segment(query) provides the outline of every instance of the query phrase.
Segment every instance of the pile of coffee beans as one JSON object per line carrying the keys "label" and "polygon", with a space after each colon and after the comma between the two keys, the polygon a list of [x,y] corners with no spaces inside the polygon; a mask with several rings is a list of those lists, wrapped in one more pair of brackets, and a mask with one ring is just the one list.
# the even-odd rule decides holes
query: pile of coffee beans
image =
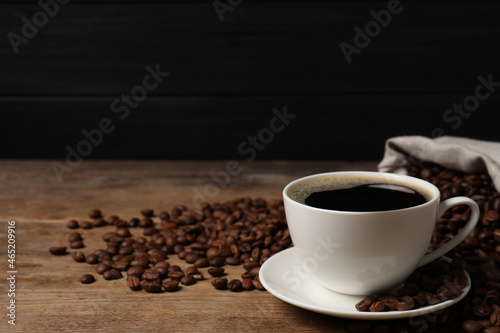
{"label": "pile of coffee beans", "polygon": [[[348,327],[351,332],[421,332],[444,329],[460,330],[470,333],[500,333],[500,194],[487,174],[468,174],[444,168],[434,164],[424,163],[411,169],[410,175],[429,181],[438,187],[441,193],[441,201],[456,196],[468,196],[477,203],[481,212],[479,221],[472,234],[446,256],[452,259],[450,270],[444,276],[448,275],[445,286],[451,281],[451,285],[443,291],[425,293],[427,287],[417,282],[419,290],[412,284],[413,290],[401,294],[378,297],[370,296],[356,306],[359,310],[370,311],[398,309],[397,304],[404,310],[412,304],[409,296],[413,299],[414,307],[419,304],[418,298],[422,295],[428,305],[458,293],[453,284],[460,285],[461,276],[458,280],[452,277],[463,267],[471,277],[471,290],[465,298],[453,306],[437,312],[404,320],[393,321],[390,325],[373,322],[355,322]],[[466,205],[454,207],[446,212],[437,222],[428,250],[433,250],[443,245],[461,230],[470,217],[470,210]],[[438,274],[441,269],[447,270],[440,261],[423,268],[427,273]],[[423,273],[420,269],[409,280],[413,279]],[[386,302],[394,304],[387,308]],[[381,304],[375,301],[382,301],[383,309]],[[436,286],[436,282],[431,282]]]}
{"label": "pile of coffee beans", "polygon": [[466,264],[463,260],[456,258],[451,263],[442,259],[437,260],[416,270],[405,282],[402,286],[393,293],[381,294],[377,296],[367,296],[355,306],[358,311],[383,312],[381,311],[406,311],[430,305],[434,305],[457,297],[462,293],[462,289],[468,285],[468,279],[464,269]]}
{"label": "pile of coffee beans", "polygon": [[[257,290],[265,290],[259,279],[260,266],[271,256],[291,246],[291,240],[285,217],[282,200],[267,201],[261,198],[241,198],[222,203],[204,203],[197,210],[178,204],[170,212],[162,211],[157,216],[152,209],[144,209],[140,212],[142,216],[125,220],[114,214],[105,218],[100,209],[93,209],[89,214],[90,221],[69,220],[67,228],[74,230],[68,235],[68,247],[74,250],[71,255],[75,262],[93,265],[95,273],[102,275],[105,280],[121,279],[126,273],[128,287],[134,291],[142,290],[153,293],[178,291],[180,286],[189,286],[205,279],[205,274],[199,270],[207,267],[207,273],[213,278],[211,283],[215,289],[221,290],[226,289],[234,292]],[[76,230],[97,228],[111,225],[115,227],[114,231],[105,232],[102,236],[104,247],[85,254],[82,250],[85,246],[82,234]],[[225,265],[242,266],[241,279],[228,280],[225,276]],[[171,264],[168,260],[173,254],[190,266],[183,270],[179,265]],[[68,254],[66,245],[49,248],[51,254],[58,255]],[[80,278],[81,283],[91,283],[95,281],[95,277],[89,273]],[[132,228],[142,228],[142,236],[132,237]]]}

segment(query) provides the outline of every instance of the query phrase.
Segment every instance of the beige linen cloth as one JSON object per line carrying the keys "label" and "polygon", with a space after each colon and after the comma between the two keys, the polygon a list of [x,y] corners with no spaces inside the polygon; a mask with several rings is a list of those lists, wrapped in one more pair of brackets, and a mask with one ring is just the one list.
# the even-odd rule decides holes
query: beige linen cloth
{"label": "beige linen cloth", "polygon": [[423,162],[430,162],[435,163],[447,168],[468,173],[488,172],[495,185],[496,189],[500,191],[500,142],[494,142],[484,141],[467,138],[448,136],[444,136],[432,139],[421,136],[401,136],[391,138],[386,141],[384,157],[377,167],[380,172],[389,172],[402,174],[406,174],[410,165],[417,165]]}

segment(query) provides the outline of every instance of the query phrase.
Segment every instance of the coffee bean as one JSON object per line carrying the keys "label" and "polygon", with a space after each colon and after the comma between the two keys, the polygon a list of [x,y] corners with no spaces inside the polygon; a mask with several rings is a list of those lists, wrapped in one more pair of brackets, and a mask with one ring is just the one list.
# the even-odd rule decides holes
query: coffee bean
{"label": "coffee bean", "polygon": [[93,219],[97,219],[102,217],[102,212],[98,209],[94,209],[89,212],[89,217]]}
{"label": "coffee bean", "polygon": [[142,290],[143,288],[146,292],[155,293],[161,292],[162,288],[162,285],[159,283],[157,282],[143,281],[141,283]]}
{"label": "coffee bean", "polygon": [[144,228],[150,228],[154,226],[154,224],[153,220],[149,217],[145,217],[139,221],[139,227]]}
{"label": "coffee bean", "polygon": [[199,258],[194,262],[194,266],[199,267],[197,268],[202,268],[209,267],[210,265],[209,260],[206,258]]}
{"label": "coffee bean", "polygon": [[58,246],[60,247],[51,247],[49,248],[49,252],[54,255],[63,255],[67,254],[66,247],[62,246]]}
{"label": "coffee bean", "polygon": [[496,326],[491,326],[493,327],[488,327],[483,330],[483,333],[500,333],[500,327]]}
{"label": "coffee bean", "polygon": [[215,289],[222,290],[227,289],[228,279],[226,278],[222,278],[218,277],[220,278],[215,278],[215,279],[211,281],[211,283],[214,287]]}
{"label": "coffee bean", "polygon": [[405,311],[413,309],[415,305],[415,303],[412,297],[410,296],[404,296],[400,298],[396,305],[397,310],[401,311]]}
{"label": "coffee bean", "polygon": [[79,228],[79,223],[75,220],[71,220],[67,222],[67,228],[71,229],[75,229]]}
{"label": "coffee bean", "polygon": [[121,272],[115,269],[111,269],[106,271],[103,273],[103,278],[106,280],[113,280],[122,278],[122,276]]}
{"label": "coffee bean", "polygon": [[113,262],[112,267],[113,268],[119,271],[127,271],[130,266],[129,267],[129,263],[122,259],[124,259],[123,257],[121,260]]}
{"label": "coffee bean", "polygon": [[85,256],[82,252],[78,251],[74,251],[72,254],[72,257],[75,262],[85,262]]}
{"label": "coffee bean", "polygon": [[92,226],[91,222],[87,221],[84,221],[80,223],[80,227],[83,229],[92,229]]}
{"label": "coffee bean", "polygon": [[228,265],[239,265],[240,263],[240,262],[239,258],[231,256],[225,258],[225,264]]}
{"label": "coffee bean", "polygon": [[184,258],[185,262],[191,264],[195,263],[199,258],[200,260],[200,256],[194,253],[187,253]]}
{"label": "coffee bean", "polygon": [[180,283],[187,286],[195,284],[198,281],[193,276],[188,274],[188,275],[183,276],[180,280]]}
{"label": "coffee bean", "polygon": [[483,326],[478,322],[474,320],[467,320],[462,323],[462,329],[467,333],[478,333],[483,331]]}
{"label": "coffee bean", "polygon": [[182,277],[186,276],[185,275],[182,271],[170,271],[167,276],[171,279],[174,280],[180,281]]}
{"label": "coffee bean", "polygon": [[376,301],[377,301],[377,298],[373,296],[366,296],[364,299],[356,304],[355,307],[358,311],[368,311],[371,305]]}
{"label": "coffee bean", "polygon": [[140,257],[130,262],[130,266],[135,267],[133,266],[138,266],[144,268],[150,267],[149,266],[149,261],[147,258],[143,257]]}
{"label": "coffee bean", "polygon": [[70,244],[70,248],[75,249],[79,249],[85,247],[83,242],[79,240],[75,241],[72,241]]}
{"label": "coffee bean", "polygon": [[154,215],[154,210],[152,209],[143,209],[142,211],[141,209],[141,214],[145,217],[153,217]]}
{"label": "coffee bean", "polygon": [[437,289],[436,294],[439,298],[443,301],[455,298],[456,296],[460,295],[461,291],[461,289],[455,285],[451,283],[447,283],[447,284],[441,286]]}
{"label": "coffee bean", "polygon": [[193,266],[190,266],[186,268],[185,273],[186,275],[190,275],[194,274],[199,273],[199,271],[197,267]]}
{"label": "coffee bean", "polygon": [[130,275],[127,279],[127,286],[132,290],[136,291],[141,289],[140,279],[138,276],[134,275]]}
{"label": "coffee bean", "polygon": [[492,314],[490,316],[490,320],[491,324],[496,326],[500,326],[500,309],[496,309],[498,310],[494,310]]}
{"label": "coffee bean", "polygon": [[369,311],[372,312],[380,312],[385,310],[385,305],[383,301],[376,301],[369,307]]}
{"label": "coffee bean", "polygon": [[261,265],[257,262],[251,261],[247,262],[246,261],[243,265],[243,268],[247,271],[249,271],[256,267],[260,266]]}
{"label": "coffee bean", "polygon": [[180,266],[176,265],[172,265],[168,268],[168,272],[172,272],[177,271],[182,272],[182,270]]}
{"label": "coffee bean", "polygon": [[259,276],[258,276],[254,278],[252,282],[254,285],[255,289],[256,289],[260,291],[264,291],[266,290],[264,286],[262,284],[260,280]]}
{"label": "coffee bean", "polygon": [[232,279],[234,280],[230,280],[227,284],[227,287],[230,291],[234,292],[238,292],[242,290],[242,284],[241,280],[237,279]]}
{"label": "coffee bean", "polygon": [[163,289],[168,292],[171,292],[176,291],[179,289],[178,284],[179,286],[179,281],[175,280],[169,280],[163,282]]}
{"label": "coffee bean", "polygon": [[68,238],[68,242],[79,241],[83,240],[82,239],[82,237],[80,233],[78,232],[73,232],[69,234]]}
{"label": "coffee bean", "polygon": [[121,227],[116,230],[116,234],[117,234],[121,237],[128,238],[126,237],[131,237],[131,234],[128,228],[126,227]]}
{"label": "coffee bean", "polygon": [[100,263],[96,265],[95,271],[99,274],[101,275],[108,270],[109,270],[113,267],[111,267],[104,263]]}
{"label": "coffee bean", "polygon": [[220,267],[212,267],[208,269],[208,273],[212,276],[215,277],[219,277],[223,276],[225,271],[224,268]]}
{"label": "coffee bean", "polygon": [[160,278],[161,277],[161,273],[155,269],[148,269],[144,271],[142,275],[142,279],[149,281],[153,281]]}
{"label": "coffee bean", "polygon": [[251,290],[255,289],[255,287],[253,283],[253,279],[249,278],[245,279],[243,279],[241,283],[242,284],[242,288],[247,291],[251,291]]}
{"label": "coffee bean", "polygon": [[85,274],[80,278],[80,282],[83,284],[89,284],[94,282],[95,280],[94,276],[90,274]]}
{"label": "coffee bean", "polygon": [[127,271],[127,276],[131,276],[133,275],[139,277],[137,278],[142,278],[142,274],[144,273],[144,268],[137,266],[133,266],[135,267],[130,267]]}
{"label": "coffee bean", "polygon": [[210,262],[210,266],[215,267],[220,267],[224,266],[225,262],[225,258],[221,257],[214,257],[216,258],[212,258],[209,262]]}

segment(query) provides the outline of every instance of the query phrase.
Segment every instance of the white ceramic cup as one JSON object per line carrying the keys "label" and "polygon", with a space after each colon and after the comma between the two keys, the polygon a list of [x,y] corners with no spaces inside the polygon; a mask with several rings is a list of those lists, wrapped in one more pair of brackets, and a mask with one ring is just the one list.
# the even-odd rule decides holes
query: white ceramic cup
{"label": "white ceramic cup", "polygon": [[[413,177],[387,173],[355,171],[318,174],[298,179],[285,186],[283,193],[285,210],[289,229],[296,253],[303,268],[325,287],[339,293],[358,295],[373,294],[396,286],[407,278],[416,268],[426,264],[442,256],[463,241],[476,225],[479,215],[479,208],[474,201],[466,197],[456,197],[440,202],[440,193],[437,187],[426,181]],[[304,203],[305,198],[311,193],[320,191],[353,187],[358,185],[375,183],[401,185],[415,190],[424,196],[427,202],[413,207],[395,210],[368,212],[354,212],[322,209],[309,206]],[[437,219],[447,210],[454,206],[463,204],[471,207],[471,217],[464,227],[454,238],[438,249],[426,254]]]}

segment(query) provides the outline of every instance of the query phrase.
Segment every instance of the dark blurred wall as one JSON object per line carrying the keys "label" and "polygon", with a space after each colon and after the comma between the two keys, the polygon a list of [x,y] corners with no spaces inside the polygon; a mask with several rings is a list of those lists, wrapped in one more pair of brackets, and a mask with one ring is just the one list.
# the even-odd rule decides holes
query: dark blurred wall
{"label": "dark blurred wall", "polygon": [[70,1],[43,0],[36,1],[0,1],[0,20],[4,37],[0,44],[0,114],[2,118],[0,158],[65,158],[70,153],[91,159],[343,159],[381,159],[386,138],[399,135],[453,135],[500,141],[500,46],[500,4],[496,1],[249,1],[229,0],[205,1]]}

